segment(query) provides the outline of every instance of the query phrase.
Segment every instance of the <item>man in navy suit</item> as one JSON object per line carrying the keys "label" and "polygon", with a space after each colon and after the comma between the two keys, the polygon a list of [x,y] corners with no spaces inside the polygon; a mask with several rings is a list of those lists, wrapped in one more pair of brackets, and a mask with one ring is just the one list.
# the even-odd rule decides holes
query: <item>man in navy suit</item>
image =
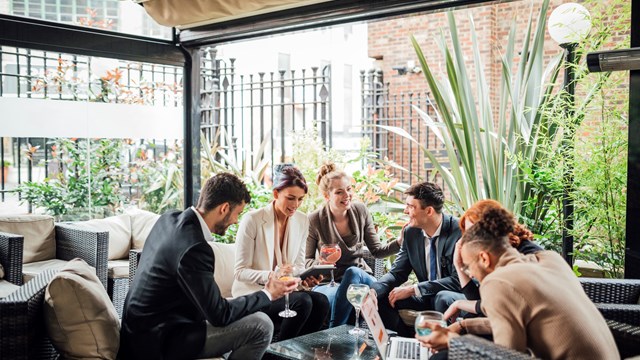
{"label": "man in navy suit", "polygon": [[268,308],[271,302],[294,290],[298,286],[296,281],[278,281],[272,274],[263,290],[229,300],[222,297],[214,278],[214,252],[207,242],[212,240],[211,232],[223,235],[229,226],[236,223],[244,207],[250,200],[249,192],[240,179],[232,174],[221,173],[211,178],[205,183],[196,206],[183,211],[170,211],[161,216],[151,231],[144,246],[136,274],[126,298],[122,317],[120,359],[189,359],[220,356],[231,351],[230,359],[261,359],[272,338],[273,325],[268,316],[258,311]]}
{"label": "man in navy suit", "polygon": [[[396,331],[402,336],[414,336],[413,326],[406,326],[399,317],[398,310],[402,309],[446,311],[449,305],[458,299],[464,299],[453,261],[455,245],[461,236],[457,218],[442,212],[444,201],[444,193],[435,183],[423,182],[412,186],[405,192],[407,196],[404,213],[408,215],[409,221],[402,234],[404,240],[391,270],[371,286],[377,295],[379,312],[386,327]],[[412,271],[416,274],[418,284],[403,286]]]}

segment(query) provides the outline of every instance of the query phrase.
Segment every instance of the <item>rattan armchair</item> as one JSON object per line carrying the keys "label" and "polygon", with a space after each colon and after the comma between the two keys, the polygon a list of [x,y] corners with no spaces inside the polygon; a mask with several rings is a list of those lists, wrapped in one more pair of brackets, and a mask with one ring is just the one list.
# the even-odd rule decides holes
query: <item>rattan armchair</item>
{"label": "rattan armchair", "polygon": [[514,350],[501,346],[489,341],[473,335],[464,335],[464,336],[453,338],[449,341],[449,348],[448,359],[481,360],[490,359],[504,359],[527,360],[536,359],[528,354],[518,352]]}
{"label": "rattan armchair", "polygon": [[7,297],[0,299],[0,359],[56,359],[58,355],[47,335],[44,321],[43,308],[45,290],[47,285],[57,272],[53,270],[45,270]]}
{"label": "rattan armchair", "polygon": [[16,285],[22,285],[23,281],[22,270],[23,244],[24,236],[0,232],[0,263],[3,266],[5,273],[4,279]]}
{"label": "rattan armchair", "polygon": [[616,279],[581,278],[580,281],[584,290],[587,295],[597,306],[605,318],[633,325],[640,326],[640,305],[638,304],[640,297],[640,280]]}
{"label": "rattan armchair", "polygon": [[56,258],[63,260],[70,260],[76,258],[80,258],[96,269],[96,274],[107,290],[107,262],[109,235],[108,232],[100,232],[75,228],[72,223],[59,223],[55,225],[56,239]]}

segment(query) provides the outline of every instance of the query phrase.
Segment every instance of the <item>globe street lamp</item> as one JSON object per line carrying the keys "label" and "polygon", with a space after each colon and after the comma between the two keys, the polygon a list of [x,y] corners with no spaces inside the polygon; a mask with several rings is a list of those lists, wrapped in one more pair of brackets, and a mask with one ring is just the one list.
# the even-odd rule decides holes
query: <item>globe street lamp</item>
{"label": "globe street lamp", "polygon": [[585,39],[591,28],[591,17],[587,9],[581,5],[574,3],[566,3],[557,7],[552,13],[548,21],[548,28],[551,38],[559,44],[564,50],[564,79],[563,83],[564,113],[567,125],[563,134],[562,146],[564,159],[563,176],[563,222],[562,245],[562,255],[569,264],[573,265],[573,237],[572,233],[574,225],[573,218],[574,203],[570,197],[573,189],[573,175],[572,170],[569,166],[574,158],[572,154],[576,123],[569,123],[574,116],[575,74],[574,70],[576,63],[575,50],[579,42]]}

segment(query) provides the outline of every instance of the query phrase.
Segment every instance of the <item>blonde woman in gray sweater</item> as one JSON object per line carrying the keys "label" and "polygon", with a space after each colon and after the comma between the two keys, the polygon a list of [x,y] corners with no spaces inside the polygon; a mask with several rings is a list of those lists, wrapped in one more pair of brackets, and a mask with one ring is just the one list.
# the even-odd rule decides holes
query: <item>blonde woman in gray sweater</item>
{"label": "blonde woman in gray sweater", "polygon": [[341,251],[341,257],[336,261],[335,279],[340,282],[339,286],[319,285],[315,287],[314,291],[321,292],[329,298],[332,310],[330,327],[338,326],[346,323],[353,308],[346,298],[347,287],[351,284],[365,284],[370,285],[377,280],[372,275],[372,271],[363,258],[365,245],[374,257],[380,258],[395,254],[400,248],[402,239],[395,240],[387,244],[382,244],[375,230],[372,217],[365,205],[359,202],[353,202],[352,179],[343,171],[336,168],[335,164],[327,163],[322,166],[317,176],[316,182],[326,202],[322,207],[309,215],[310,228],[306,246],[306,267],[323,262],[315,256],[324,244],[337,244]]}

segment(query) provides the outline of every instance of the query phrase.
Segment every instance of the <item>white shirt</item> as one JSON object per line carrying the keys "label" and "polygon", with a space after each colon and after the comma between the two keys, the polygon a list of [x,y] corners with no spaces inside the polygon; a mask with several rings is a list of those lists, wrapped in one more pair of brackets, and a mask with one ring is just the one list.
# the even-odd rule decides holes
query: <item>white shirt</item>
{"label": "white shirt", "polygon": [[[194,206],[191,206],[192,211],[193,210],[197,217],[201,226],[205,240],[208,242],[214,240],[210,230],[208,226],[199,212]],[[271,302],[272,300],[272,295],[265,289],[260,290],[263,291],[268,297]]]}
{"label": "white shirt", "polygon": [[[429,273],[430,267],[430,239],[435,238],[435,245],[437,249],[440,232],[441,234],[442,225],[443,221],[441,221],[439,226],[431,237],[428,236],[424,230],[422,230],[423,235],[425,238],[425,260],[427,271],[429,278],[431,277]],[[440,271],[439,260],[436,255],[436,259],[437,265],[436,263],[437,274],[436,278],[440,279]],[[421,296],[420,292],[418,288],[418,283],[414,286],[415,296]]]}

